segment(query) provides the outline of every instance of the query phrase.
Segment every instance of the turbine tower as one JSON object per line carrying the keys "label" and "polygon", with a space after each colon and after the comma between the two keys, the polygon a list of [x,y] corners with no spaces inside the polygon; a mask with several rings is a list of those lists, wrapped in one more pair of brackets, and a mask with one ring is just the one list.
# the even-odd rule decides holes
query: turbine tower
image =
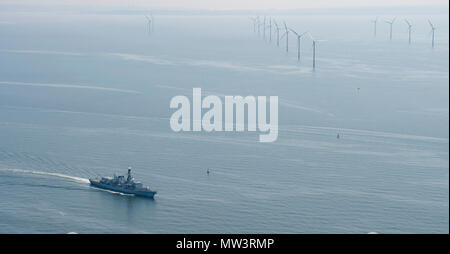
{"label": "turbine tower", "polygon": [[377,33],[377,27],[378,17],[375,18],[375,19],[370,22],[374,23],[374,36],[376,39]]}
{"label": "turbine tower", "polygon": [[280,29],[281,29],[278,25],[276,21],[274,19],[274,23],[277,35],[277,47],[279,47],[280,37]]}
{"label": "turbine tower", "polygon": [[314,39],[312,35],[309,33],[308,33],[313,43],[313,71],[315,71],[316,65],[316,47],[318,43],[318,42],[322,42],[327,40],[318,40]]}
{"label": "turbine tower", "polygon": [[300,61],[301,45],[301,40],[302,36],[303,36],[309,32],[305,32],[301,34],[299,34],[295,31],[293,29],[289,29],[297,36],[297,40],[298,56],[298,61]]}
{"label": "turbine tower", "polygon": [[252,17],[248,17],[253,21],[253,30],[256,34],[257,19]]}
{"label": "turbine tower", "polygon": [[258,15],[256,19],[257,21],[256,20],[257,24],[257,28],[258,36],[260,36],[260,27],[261,25],[260,18]]}
{"label": "turbine tower", "polygon": [[406,18],[405,21],[408,26],[408,43],[411,44],[411,37],[412,25]]}
{"label": "turbine tower", "polygon": [[263,29],[263,38],[265,41],[266,37],[266,16],[264,16]]}
{"label": "turbine tower", "polygon": [[270,16],[269,21],[269,27],[268,25],[269,31],[269,40],[271,43],[272,39],[272,20]]}
{"label": "turbine tower", "polygon": [[145,15],[145,17],[147,20],[147,30],[149,36],[151,34],[152,26],[152,20],[149,16]]}
{"label": "turbine tower", "polygon": [[428,21],[429,23],[431,28],[432,38],[432,48],[434,48],[435,42],[435,32],[436,28],[435,27],[429,19]]}
{"label": "turbine tower", "polygon": [[284,24],[285,29],[285,33],[282,36],[282,37],[286,36],[286,52],[288,52],[289,48],[289,30],[285,22],[283,22]]}
{"label": "turbine tower", "polygon": [[155,20],[153,14],[150,14],[151,22],[151,28],[152,32],[154,32],[154,28]]}
{"label": "turbine tower", "polygon": [[392,39],[392,37],[393,25],[396,19],[397,18],[394,18],[390,21],[384,21],[390,25],[390,37],[389,37],[391,41]]}

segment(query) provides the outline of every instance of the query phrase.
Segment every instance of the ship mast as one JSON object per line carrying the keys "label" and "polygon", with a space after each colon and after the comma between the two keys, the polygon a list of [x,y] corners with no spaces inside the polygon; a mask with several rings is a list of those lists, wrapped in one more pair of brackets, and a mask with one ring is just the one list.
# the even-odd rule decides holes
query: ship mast
{"label": "ship mast", "polygon": [[128,168],[127,178],[127,182],[130,182],[132,178],[131,173],[131,167]]}

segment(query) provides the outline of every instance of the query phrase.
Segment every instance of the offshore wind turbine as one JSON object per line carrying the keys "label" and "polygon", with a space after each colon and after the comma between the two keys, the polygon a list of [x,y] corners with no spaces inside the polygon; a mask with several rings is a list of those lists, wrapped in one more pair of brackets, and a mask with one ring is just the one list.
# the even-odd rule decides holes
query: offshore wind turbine
{"label": "offshore wind turbine", "polygon": [[283,22],[284,24],[285,29],[285,33],[282,35],[282,39],[285,35],[286,39],[286,52],[288,52],[289,48],[289,30],[285,22]]}
{"label": "offshore wind turbine", "polygon": [[316,65],[316,47],[318,43],[318,42],[322,42],[327,40],[318,40],[314,39],[312,35],[309,33],[308,33],[313,43],[313,71],[315,71]]}
{"label": "offshore wind turbine", "polygon": [[269,21],[269,27],[268,25],[269,31],[269,40],[271,43],[272,39],[272,20],[270,16]]}
{"label": "offshore wind turbine", "polygon": [[151,28],[152,32],[154,32],[154,28],[155,20],[153,14],[150,14],[151,22],[152,20],[151,24]]}
{"label": "offshore wind turbine", "polygon": [[298,61],[300,61],[301,41],[302,36],[303,36],[309,32],[305,32],[301,34],[299,34],[295,31],[293,29],[289,29],[297,36],[297,40],[298,56]]}
{"label": "offshore wind turbine", "polygon": [[411,44],[411,35],[412,25],[406,18],[405,21],[408,26],[408,43]]}
{"label": "offshore wind turbine", "polygon": [[147,20],[147,27],[148,25],[147,30],[149,35],[151,34],[152,22],[152,20],[149,16],[145,15],[145,17]]}
{"label": "offshore wind turbine", "polygon": [[396,19],[395,17],[390,21],[384,21],[390,25],[390,40],[392,40],[393,25]]}
{"label": "offshore wind turbine", "polygon": [[376,39],[377,31],[377,27],[378,17],[376,17],[375,20],[370,21],[373,23],[374,23],[374,36]]}
{"label": "offshore wind turbine", "polygon": [[281,29],[278,25],[274,19],[274,23],[277,35],[277,47],[279,47],[280,37],[280,29]]}
{"label": "offshore wind turbine", "polygon": [[435,32],[436,28],[435,27],[429,19],[428,22],[430,24],[432,36],[432,48],[434,48],[435,42]]}
{"label": "offshore wind turbine", "polygon": [[258,15],[256,19],[257,19],[258,34],[259,37],[260,35],[260,27],[261,25],[260,18]]}
{"label": "offshore wind turbine", "polygon": [[266,37],[266,16],[264,16],[263,29],[263,38],[265,41]]}
{"label": "offshore wind turbine", "polygon": [[253,30],[256,34],[257,19],[252,17],[248,17],[253,21]]}

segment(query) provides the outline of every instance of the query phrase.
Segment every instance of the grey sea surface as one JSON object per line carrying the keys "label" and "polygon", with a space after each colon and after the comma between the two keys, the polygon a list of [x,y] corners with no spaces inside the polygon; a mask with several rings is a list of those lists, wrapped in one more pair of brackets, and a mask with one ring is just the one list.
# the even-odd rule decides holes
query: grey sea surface
{"label": "grey sea surface", "polygon": [[[427,14],[407,17],[415,24],[412,45],[407,44],[407,26],[400,21],[395,26],[393,42],[388,40],[388,25],[380,20],[377,38],[373,38],[371,16],[315,15],[273,17],[300,32],[309,31],[315,38],[328,40],[319,43],[317,49],[317,70],[312,72],[312,41],[306,37],[301,42],[301,61],[297,62],[295,37],[290,34],[290,52],[286,54],[284,38],[277,49],[275,32],[264,40],[254,33],[251,21],[247,16],[156,15],[153,34],[147,35],[146,19],[141,15],[107,15],[68,13],[12,13],[4,11],[0,16],[0,233],[364,233],[449,233],[449,72],[448,15],[436,15],[432,17],[437,26],[436,47],[432,50]],[[177,95],[192,97],[193,87],[202,88],[203,95],[279,96],[279,137],[275,143],[258,143],[259,132],[172,132],[169,123],[171,98]],[[135,178],[159,192],[154,200],[104,191],[88,186],[88,177],[124,174],[128,166],[134,167]]]}

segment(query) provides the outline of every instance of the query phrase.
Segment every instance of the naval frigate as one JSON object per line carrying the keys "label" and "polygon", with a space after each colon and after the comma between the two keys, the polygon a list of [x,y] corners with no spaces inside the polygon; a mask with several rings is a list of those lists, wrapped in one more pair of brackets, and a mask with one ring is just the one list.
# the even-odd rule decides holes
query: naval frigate
{"label": "naval frigate", "polygon": [[99,188],[117,192],[127,194],[132,194],[137,196],[141,196],[150,198],[154,198],[154,196],[157,192],[143,185],[141,182],[135,181],[131,174],[131,168],[128,168],[127,178],[125,180],[125,176],[118,176],[114,175],[114,177],[90,178],[89,180],[91,185]]}

